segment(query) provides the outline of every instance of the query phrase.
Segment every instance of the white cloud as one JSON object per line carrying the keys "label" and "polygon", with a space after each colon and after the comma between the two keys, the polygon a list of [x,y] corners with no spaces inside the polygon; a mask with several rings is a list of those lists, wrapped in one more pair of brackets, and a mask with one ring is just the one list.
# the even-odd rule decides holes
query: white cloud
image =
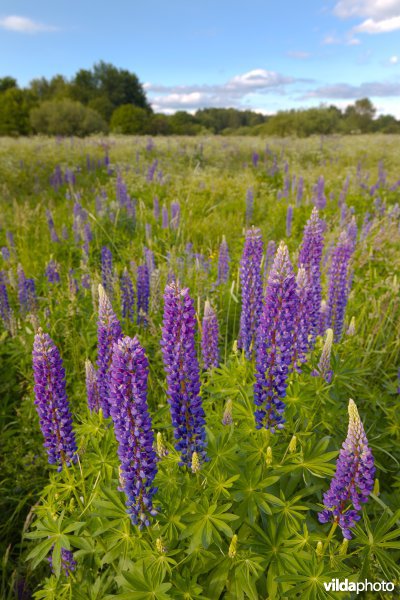
{"label": "white cloud", "polygon": [[349,19],[360,18],[365,19],[354,27],[353,31],[362,33],[377,34],[391,32],[400,29],[400,0],[341,0],[334,6],[334,14],[343,19]]}
{"label": "white cloud", "polygon": [[390,57],[389,62],[391,65],[395,65],[399,63],[399,57],[396,55],[394,55]]}
{"label": "white cloud", "polygon": [[206,107],[227,107],[246,108],[248,100],[256,94],[277,93],[283,93],[286,85],[300,81],[276,72],[263,69],[254,69],[242,74],[236,75],[225,83],[213,85],[199,85],[169,86],[154,84],[148,82],[144,84],[144,88],[149,94],[154,110],[169,113],[175,110],[193,110]]}
{"label": "white cloud", "polygon": [[345,83],[339,83],[330,85],[322,86],[308,92],[300,98],[301,100],[313,98],[328,99],[357,99],[365,97],[395,97],[400,96],[400,82],[366,82],[359,85],[353,85]]}
{"label": "white cloud", "polygon": [[12,15],[0,18],[0,28],[10,31],[21,33],[33,34],[43,32],[57,31],[57,28],[42,23],[36,22],[29,18],[15,15]]}

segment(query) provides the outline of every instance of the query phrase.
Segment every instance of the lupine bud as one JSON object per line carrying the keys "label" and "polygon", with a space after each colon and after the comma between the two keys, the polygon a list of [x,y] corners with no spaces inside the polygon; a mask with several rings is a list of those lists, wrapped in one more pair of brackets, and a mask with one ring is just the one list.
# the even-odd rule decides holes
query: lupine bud
{"label": "lupine bud", "polygon": [[298,261],[298,265],[305,269],[309,286],[308,311],[310,319],[311,346],[313,346],[316,335],[319,333],[320,321],[321,293],[321,260],[324,242],[323,235],[324,222],[319,217],[318,210],[314,208],[310,218],[305,227],[302,243],[300,249]]}
{"label": "lupine bud", "polygon": [[356,332],[355,322],[355,318],[354,315],[351,319],[347,332],[347,335],[352,336],[354,336]]}
{"label": "lupine bud", "polygon": [[237,546],[238,536],[235,534],[234,534],[230,543],[230,545],[228,551],[228,557],[232,559],[236,557],[237,551]]}
{"label": "lupine bud", "polygon": [[235,339],[232,345],[232,350],[233,354],[237,355],[238,353],[238,341],[236,340]]}
{"label": "lupine bud", "polygon": [[316,549],[316,554],[318,557],[322,557],[323,555],[323,545],[321,541],[318,541]]}
{"label": "lupine bud", "polygon": [[198,454],[196,453],[198,452],[193,452],[192,456],[191,469],[192,472],[195,473],[199,472],[201,467]]}
{"label": "lupine bud", "polygon": [[283,400],[286,394],[288,372],[293,356],[293,333],[294,319],[297,309],[298,299],[296,295],[296,284],[293,270],[286,245],[282,241],[276,255],[274,263],[269,275],[266,295],[256,339],[256,382],[254,386],[254,403],[260,408],[255,411],[256,427],[269,429],[272,433],[283,428],[284,421],[283,414],[285,407]]}
{"label": "lupine bud", "polygon": [[347,554],[348,546],[349,544],[349,540],[345,538],[344,538],[340,547],[339,548],[339,555],[343,556]]}
{"label": "lupine bud", "polygon": [[219,351],[218,347],[219,329],[217,317],[215,312],[211,306],[208,299],[205,304],[204,315],[202,323],[202,332],[201,347],[202,351],[203,365],[206,370],[219,366]]}
{"label": "lupine bud", "polygon": [[98,411],[100,407],[99,389],[98,384],[97,377],[97,373],[91,361],[87,360],[85,361],[86,379],[86,385],[88,404],[90,411]]}
{"label": "lupine bud", "polygon": [[296,436],[292,436],[288,448],[289,453],[295,453],[297,448],[297,440]]}
{"label": "lupine bud", "polygon": [[374,485],[375,468],[373,455],[368,445],[368,441],[354,401],[350,399],[348,408],[349,416],[349,424],[347,436],[339,455],[336,465],[336,472],[329,489],[324,495],[324,502],[325,508],[318,516],[320,523],[326,523],[332,521],[338,523],[345,538],[351,539],[352,535],[350,530],[361,517],[358,513],[361,509],[361,503],[367,502]]}
{"label": "lupine bud", "polygon": [[228,246],[224,235],[219,249],[218,270],[218,275],[217,284],[227,283],[229,276],[229,264],[230,260]]}
{"label": "lupine bud", "polygon": [[266,452],[266,457],[265,461],[267,466],[269,466],[272,464],[273,460],[273,455],[271,446],[268,446]]}
{"label": "lupine bud", "polygon": [[157,511],[153,507],[152,498],[156,491],[152,484],[157,471],[156,462],[156,454],[153,448],[154,444],[154,436],[147,403],[148,362],[143,349],[136,338],[125,337],[114,343],[110,373],[110,411],[114,424],[115,433],[118,444],[118,454],[121,464],[121,472],[123,483],[123,489],[127,497],[126,505],[133,524],[137,524],[141,528],[150,523],[148,515],[155,515]]}
{"label": "lupine bud", "polygon": [[109,416],[110,372],[109,373],[112,356],[113,343],[119,340],[122,336],[120,324],[113,310],[110,302],[104,290],[103,286],[99,285],[99,300],[98,337],[98,357],[97,361],[98,371],[97,377],[100,401],[100,405],[106,418]]}
{"label": "lupine bud", "polygon": [[342,233],[337,244],[332,253],[330,269],[329,270],[329,288],[327,318],[327,326],[333,329],[334,333],[335,342],[339,342],[342,335],[344,316],[350,289],[349,280],[349,265],[354,246],[345,233]]}
{"label": "lupine bud", "polygon": [[167,549],[164,545],[161,538],[157,538],[156,541],[156,550],[161,554],[162,554],[166,553]]}
{"label": "lupine bud", "polygon": [[199,367],[196,353],[195,340],[196,319],[194,305],[187,288],[179,289],[176,283],[166,286],[164,298],[164,313],[161,344],[163,357],[164,367],[167,374],[168,396],[175,439],[177,440],[175,447],[181,454],[181,465],[185,465],[190,468],[192,463],[192,456],[195,451],[200,461],[206,460],[205,445],[205,416],[200,395],[200,388]]}
{"label": "lupine bud", "polygon": [[232,399],[228,399],[226,402],[223,415],[222,422],[223,425],[232,425],[233,421],[233,417],[232,412],[233,404]]}
{"label": "lupine bud", "polygon": [[263,244],[260,230],[253,228],[246,232],[246,239],[240,266],[240,275],[242,291],[242,306],[240,322],[240,331],[238,343],[239,347],[243,349],[247,358],[250,359],[252,354],[252,348],[259,323],[262,310],[262,281],[260,268],[263,251]]}
{"label": "lupine bud", "polygon": [[326,331],[326,336],[323,348],[320,359],[317,368],[310,373],[314,376],[320,376],[324,378],[327,383],[331,382],[333,376],[333,372],[330,367],[331,352],[332,348],[333,340],[333,330],[329,328]]}
{"label": "lupine bud", "polygon": [[156,436],[156,450],[159,457],[162,458],[168,455],[168,450],[164,442],[163,436],[161,432],[158,432]]}
{"label": "lupine bud", "polygon": [[45,440],[44,445],[47,451],[49,463],[57,465],[60,472],[64,463],[68,466],[77,460],[76,452],[77,448],[74,433],[72,427],[72,418],[66,392],[65,377],[65,372],[59,352],[50,336],[39,329],[35,336],[33,348],[33,360],[35,404],[39,417],[41,429]]}
{"label": "lupine bud", "polygon": [[379,479],[377,478],[375,478],[373,490],[373,494],[377,496],[381,495],[380,494],[380,488]]}

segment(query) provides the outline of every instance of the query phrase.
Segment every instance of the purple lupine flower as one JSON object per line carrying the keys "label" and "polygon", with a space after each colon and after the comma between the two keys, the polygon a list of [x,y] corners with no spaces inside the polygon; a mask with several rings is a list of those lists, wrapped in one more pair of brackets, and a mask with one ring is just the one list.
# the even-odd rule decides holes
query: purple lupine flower
{"label": "purple lupine flower", "polygon": [[113,343],[118,341],[122,336],[121,326],[112,308],[112,306],[102,285],[99,285],[99,308],[98,327],[97,331],[98,337],[98,356],[97,360],[98,372],[97,376],[99,389],[100,405],[103,411],[105,417],[109,417],[110,377],[110,369],[112,354]]}
{"label": "purple lupine flower", "polygon": [[327,383],[331,383],[333,376],[333,372],[330,366],[331,355],[333,340],[333,331],[330,327],[326,331],[326,336],[320,359],[317,368],[312,371],[311,375],[316,376],[320,376],[324,378]]}
{"label": "purple lupine flower", "polygon": [[259,160],[259,154],[255,151],[253,151],[252,156],[252,163],[255,168],[257,168]]}
{"label": "purple lupine flower", "polygon": [[316,208],[320,210],[325,209],[327,200],[325,194],[325,182],[324,177],[322,174],[319,178],[317,183],[314,189],[314,203]]}
{"label": "purple lupine flower", "polygon": [[229,266],[230,260],[229,251],[225,236],[223,236],[221,244],[220,243],[218,262],[218,273],[217,284],[227,283],[229,276]]}
{"label": "purple lupine flower", "polygon": [[52,242],[57,243],[60,241],[56,231],[55,228],[53,217],[51,211],[48,209],[46,209],[46,214],[51,240]]}
{"label": "purple lupine flower", "polygon": [[150,248],[144,247],[144,250],[145,260],[148,270],[150,276],[153,271],[154,271],[155,267],[155,261],[154,254]]}
{"label": "purple lupine flower", "polygon": [[21,265],[18,265],[17,271],[18,279],[18,299],[20,306],[21,313],[25,315],[28,313],[32,313],[36,312],[37,308],[37,300],[35,284],[33,278],[26,278],[24,271]]}
{"label": "purple lupine flower", "polygon": [[339,454],[336,465],[336,472],[331,482],[329,490],[324,495],[324,510],[318,514],[318,518],[321,523],[336,522],[340,527],[345,538],[352,539],[351,529],[361,517],[358,513],[361,509],[361,504],[366,503],[373,489],[375,473],[374,459],[355,403],[351,398],[348,406],[349,420],[348,433]]}
{"label": "purple lupine flower", "polygon": [[292,205],[288,205],[287,209],[286,220],[286,237],[290,237],[292,232],[293,212],[293,207]]}
{"label": "purple lupine flower", "polygon": [[158,514],[153,507],[152,497],[158,489],[153,487],[153,481],[157,471],[157,457],[154,447],[154,436],[147,401],[148,362],[143,349],[136,337],[132,339],[126,336],[114,343],[111,368],[111,382],[110,411],[114,424],[115,435],[118,443],[118,455],[121,463],[120,472],[120,480],[127,499],[126,505],[133,524],[138,524],[140,528],[150,525],[149,517]]}
{"label": "purple lupine flower", "polygon": [[350,290],[349,281],[349,265],[354,246],[345,232],[342,232],[336,245],[332,252],[330,268],[328,273],[329,277],[329,283],[327,317],[327,326],[334,330],[334,342],[339,342],[342,335],[345,311]]}
{"label": "purple lupine flower", "polygon": [[355,217],[353,216],[347,228],[347,235],[349,239],[353,244],[355,247],[357,239],[358,229]]}
{"label": "purple lupine flower", "polygon": [[167,390],[175,439],[177,440],[175,447],[181,454],[181,464],[191,468],[193,454],[195,451],[201,461],[206,460],[205,417],[200,395],[200,389],[199,366],[196,353],[195,340],[196,319],[194,305],[187,288],[179,289],[176,283],[166,286],[164,297],[164,312],[161,343],[164,366],[167,376]]}
{"label": "purple lupine flower", "polygon": [[203,365],[206,370],[219,366],[219,351],[218,347],[219,329],[217,316],[208,299],[205,304],[204,315],[202,323],[201,347],[202,353]]}
{"label": "purple lupine flower", "polygon": [[316,336],[319,332],[319,317],[321,302],[321,260],[324,242],[323,234],[324,226],[324,221],[319,218],[318,210],[314,208],[310,218],[307,222],[304,231],[303,239],[300,248],[298,262],[298,266],[305,268],[306,273],[309,286],[309,309],[310,321],[311,347],[313,346]]}
{"label": "purple lupine flower", "polygon": [[373,224],[373,219],[371,219],[371,213],[367,212],[364,217],[363,224],[361,230],[360,236],[360,240],[363,241],[365,240],[369,233]]}
{"label": "purple lupine flower", "polygon": [[13,233],[10,231],[6,231],[6,236],[7,242],[9,247],[14,250],[15,248],[15,242]]}
{"label": "purple lupine flower", "polygon": [[147,182],[152,182],[154,178],[155,173],[158,165],[158,161],[156,158],[149,167],[148,169],[147,176],[146,178]]}
{"label": "purple lupine flower", "polygon": [[1,251],[2,257],[4,261],[8,261],[10,258],[10,251],[8,247],[6,246],[5,246],[1,248]]}
{"label": "purple lupine flower", "polygon": [[246,209],[245,216],[246,224],[248,224],[253,220],[254,208],[254,193],[253,188],[248,188],[246,194]]}
{"label": "purple lupine flower", "polygon": [[122,309],[122,314],[123,318],[133,322],[134,318],[134,302],[135,296],[132,282],[129,273],[126,267],[124,270],[120,278],[120,290]]}
{"label": "purple lupine flower", "polygon": [[27,312],[31,313],[35,313],[37,310],[37,299],[35,283],[33,278],[26,278],[25,281],[26,298],[27,306]]}
{"label": "purple lupine flower", "polygon": [[325,335],[325,332],[327,328],[327,318],[328,306],[326,301],[325,300],[321,300],[319,319],[318,334],[322,336]]}
{"label": "purple lupine flower", "polygon": [[[66,577],[70,577],[70,574],[76,570],[77,563],[73,557],[73,553],[69,550],[63,547],[61,549],[61,567]],[[54,575],[52,553],[54,546],[51,549],[51,553],[47,560],[49,562],[51,569]]]}
{"label": "purple lupine flower", "polygon": [[260,230],[253,227],[253,228],[247,231],[245,243],[240,265],[240,275],[242,291],[242,306],[240,322],[240,330],[238,342],[238,347],[243,349],[247,358],[250,359],[252,354],[252,348],[262,309],[262,280],[260,267],[263,253],[263,243]]}
{"label": "purple lupine flower", "polygon": [[171,205],[171,217],[170,224],[172,229],[178,229],[180,221],[180,206],[179,202],[172,202]]}
{"label": "purple lupine flower", "polygon": [[81,280],[81,284],[82,288],[89,290],[91,289],[91,283],[90,274],[88,273],[86,273],[82,275]]}
{"label": "purple lupine flower", "polygon": [[348,192],[350,182],[350,178],[349,175],[347,176],[342,189],[340,193],[338,202],[339,206],[341,206],[345,203],[347,194]]}
{"label": "purple lupine flower", "polygon": [[68,280],[70,296],[73,298],[75,298],[79,292],[79,286],[78,281],[75,276],[74,270],[70,268],[68,275]]}
{"label": "purple lupine flower", "polygon": [[309,285],[305,268],[301,267],[298,271],[296,279],[297,310],[294,318],[293,337],[293,349],[292,364],[294,369],[299,372],[301,371],[301,364],[306,361],[306,355],[310,347],[309,339],[310,325],[309,302]]}
{"label": "purple lupine flower", "polygon": [[270,240],[267,245],[265,256],[264,271],[264,279],[268,274],[270,269],[273,262],[276,251],[277,250],[276,243],[274,240]]}
{"label": "purple lupine flower", "polygon": [[159,200],[157,196],[154,196],[153,201],[153,212],[155,220],[157,220],[158,221],[160,217],[160,205]]}
{"label": "purple lupine flower", "polygon": [[256,382],[254,386],[254,402],[259,408],[255,411],[256,429],[267,428],[273,433],[283,428],[285,404],[282,399],[286,396],[287,379],[293,354],[293,333],[294,321],[297,310],[298,300],[296,293],[296,282],[287,247],[284,242],[281,242],[269,275],[266,295],[256,339]]}
{"label": "purple lupine flower", "polygon": [[340,223],[342,227],[345,223],[347,219],[347,216],[348,208],[345,202],[341,205],[340,222]]}
{"label": "purple lupine flower", "polygon": [[149,272],[146,264],[144,265],[139,265],[137,269],[137,323],[145,325],[147,324],[147,318],[149,306],[150,288],[150,281]]}
{"label": "purple lupine flower", "polygon": [[46,269],[45,274],[50,284],[56,284],[60,282],[59,266],[57,262],[55,260],[51,259],[48,263]]}
{"label": "purple lupine flower", "polygon": [[167,208],[165,205],[163,205],[162,210],[162,228],[164,229],[168,229],[169,225],[168,209]]}
{"label": "purple lupine flower", "polygon": [[86,387],[88,404],[90,411],[94,411],[98,412],[100,405],[100,401],[98,381],[97,374],[96,370],[90,360],[86,360],[85,363],[86,383]]}
{"label": "purple lupine flower", "polygon": [[102,284],[104,288],[108,295],[112,298],[114,293],[113,278],[113,263],[112,252],[107,246],[103,246],[101,252],[101,274]]}
{"label": "purple lupine flower", "polygon": [[12,315],[7,291],[5,273],[2,271],[0,271],[0,316],[3,321],[5,328],[9,329],[11,321],[11,317]]}
{"label": "purple lupine flower", "polygon": [[35,336],[33,348],[33,360],[35,404],[39,417],[41,429],[45,440],[44,445],[48,455],[48,463],[57,465],[60,472],[64,463],[68,466],[77,461],[77,448],[74,433],[72,427],[72,418],[66,392],[65,377],[65,372],[58,349],[48,334],[39,329]]}
{"label": "purple lupine flower", "polygon": [[116,198],[121,208],[125,206],[126,206],[129,196],[126,185],[122,178],[121,173],[118,173],[116,183]]}

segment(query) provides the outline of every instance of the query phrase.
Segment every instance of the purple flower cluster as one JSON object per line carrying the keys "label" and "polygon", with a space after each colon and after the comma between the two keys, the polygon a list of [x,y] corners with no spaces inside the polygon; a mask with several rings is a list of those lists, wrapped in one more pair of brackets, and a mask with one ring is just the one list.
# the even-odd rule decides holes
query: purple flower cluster
{"label": "purple flower cluster", "polygon": [[65,378],[65,373],[59,352],[50,336],[39,329],[35,336],[33,348],[33,360],[35,403],[40,421],[40,426],[45,440],[44,445],[47,451],[49,463],[58,465],[58,470],[62,469],[63,464],[69,465],[77,460],[76,454],[77,448],[74,433],[72,427],[72,418],[66,393]]}
{"label": "purple flower cluster", "polygon": [[196,452],[200,461],[206,460],[205,417],[200,395],[200,389],[199,366],[196,353],[195,340],[196,319],[194,305],[187,288],[179,289],[176,283],[166,286],[164,297],[164,312],[161,343],[164,366],[167,376],[167,390],[175,439],[177,440],[175,447],[181,454],[181,464],[191,468],[193,452]]}
{"label": "purple flower cluster", "polygon": [[[61,568],[67,578],[70,574],[76,570],[77,563],[73,557],[73,553],[69,550],[65,548],[61,548]],[[53,565],[52,554],[48,558],[49,563],[52,571],[54,573]]]}
{"label": "purple flower cluster", "polygon": [[132,281],[129,275],[127,268],[125,268],[120,278],[120,289],[122,309],[122,314],[123,318],[133,322],[134,318],[134,304],[135,296]]}
{"label": "purple flower cluster", "polygon": [[324,243],[323,233],[324,229],[324,221],[319,218],[318,210],[314,208],[310,218],[305,226],[303,238],[299,253],[298,265],[305,269],[309,287],[308,302],[308,312],[310,316],[310,333],[312,337],[312,346],[319,331],[320,323],[321,291],[321,260]]}
{"label": "purple flower cluster", "polygon": [[115,433],[118,444],[118,454],[121,464],[120,477],[123,489],[127,497],[126,507],[133,523],[142,527],[150,524],[149,515],[154,516],[156,512],[153,506],[152,498],[156,491],[152,484],[157,472],[157,459],[154,447],[154,437],[151,420],[148,409],[147,400],[148,360],[137,338],[124,337],[113,345],[111,376],[110,413],[113,419]]}
{"label": "purple flower cluster", "polygon": [[113,267],[112,252],[107,246],[103,246],[101,252],[101,274],[102,284],[104,289],[111,298],[113,297]]}
{"label": "purple flower cluster", "polygon": [[218,275],[217,284],[227,283],[229,274],[229,267],[230,259],[228,245],[225,236],[223,236],[221,244],[220,243],[218,262]]}
{"label": "purple flower cluster", "polygon": [[350,277],[349,264],[355,246],[344,231],[340,236],[337,244],[332,252],[329,273],[329,286],[327,308],[327,316],[326,325],[334,330],[334,341],[339,342],[342,335],[345,311],[350,290]]}
{"label": "purple flower cluster", "polygon": [[18,279],[18,299],[20,307],[21,312],[24,316],[28,313],[32,313],[36,312],[37,308],[37,301],[35,284],[33,278],[26,278],[24,271],[21,265],[18,265],[17,271]]}
{"label": "purple flower cluster", "polygon": [[219,366],[219,351],[218,347],[219,329],[218,322],[216,314],[209,301],[206,301],[205,305],[203,321],[202,322],[202,331],[201,346],[204,369],[207,370]]}
{"label": "purple flower cluster", "polygon": [[8,329],[10,324],[11,316],[11,312],[8,295],[6,284],[6,279],[4,271],[0,271],[0,316],[6,328]]}
{"label": "purple flower cluster", "polygon": [[150,280],[148,267],[145,263],[144,265],[139,265],[137,271],[137,323],[145,325],[147,324],[147,317],[149,308],[150,288]]}
{"label": "purple flower cluster", "polygon": [[242,306],[240,322],[240,330],[238,342],[238,346],[244,350],[246,357],[250,359],[252,354],[252,348],[262,309],[262,295],[263,291],[262,287],[261,266],[263,251],[263,243],[260,230],[253,227],[253,228],[247,231],[245,243],[240,265],[240,275],[242,291]]}
{"label": "purple flower cluster", "polygon": [[103,411],[105,417],[109,417],[110,377],[110,369],[112,354],[113,343],[118,341],[122,336],[121,327],[103,287],[99,284],[99,308],[98,327],[97,331],[98,335],[98,356],[97,361],[98,371],[97,375],[100,405]]}
{"label": "purple flower cluster", "polygon": [[317,183],[314,189],[314,203],[316,208],[320,210],[324,209],[326,206],[327,200],[325,194],[325,181],[323,176],[322,174],[319,178]]}
{"label": "purple flower cluster", "polygon": [[59,266],[57,262],[55,260],[51,259],[48,263],[46,269],[45,274],[50,284],[58,284],[61,280],[59,272]]}
{"label": "purple flower cluster", "polygon": [[53,217],[51,211],[48,209],[46,209],[46,216],[50,233],[51,241],[55,243],[57,243],[60,241],[56,231],[55,228]]}
{"label": "purple flower cluster", "polygon": [[306,272],[303,266],[298,271],[296,278],[297,309],[294,317],[293,338],[293,349],[292,364],[294,369],[299,372],[301,371],[301,366],[306,360],[306,355],[310,346],[309,340],[310,324],[310,315],[308,311],[309,286]]}
{"label": "purple flower cluster", "polygon": [[278,429],[282,429],[284,421],[283,414],[285,405],[282,399],[286,396],[287,379],[293,355],[293,332],[294,320],[297,309],[296,282],[286,245],[281,242],[269,275],[265,301],[257,333],[256,344],[256,382],[254,386],[254,402],[260,408],[255,411],[256,427],[270,429],[273,434]]}
{"label": "purple flower cluster", "polygon": [[361,504],[366,502],[373,489],[375,472],[374,459],[355,403],[350,398],[348,407],[349,417],[349,423],[347,437],[340,451],[336,466],[336,472],[329,489],[324,495],[325,510],[319,513],[318,518],[321,523],[336,522],[342,530],[343,536],[347,539],[351,539],[352,535],[350,530],[361,517],[358,513],[361,509]]}
{"label": "purple flower cluster", "polygon": [[172,229],[178,229],[180,222],[180,206],[179,202],[172,202],[171,207],[171,219],[170,224]]}

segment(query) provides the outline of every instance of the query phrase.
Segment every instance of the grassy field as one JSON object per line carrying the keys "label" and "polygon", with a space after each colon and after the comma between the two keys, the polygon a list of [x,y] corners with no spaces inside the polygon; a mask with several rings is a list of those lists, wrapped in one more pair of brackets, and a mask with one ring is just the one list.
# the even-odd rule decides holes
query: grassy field
{"label": "grassy field", "polygon": [[[0,389],[1,441],[0,510],[1,598],[97,600],[110,598],[165,599],[351,598],[349,593],[328,593],[323,584],[333,579],[400,583],[400,450],[400,339],[400,152],[399,137],[374,135],[307,139],[205,138],[3,139],[0,143],[0,239],[1,255]],[[333,378],[315,377],[326,335],[321,331],[300,372],[292,371],[288,377],[284,428],[276,433],[255,427],[253,394],[257,357],[247,358],[237,345],[243,294],[239,270],[246,232],[252,225],[260,229],[264,243],[285,241],[296,274],[304,227],[318,198],[318,180],[323,199],[319,216],[326,221],[322,262],[322,298],[328,301],[332,255],[342,232],[352,233],[355,241],[349,271],[351,281],[342,338],[333,345],[330,362]],[[84,361],[97,361],[98,284],[105,281],[103,247],[113,254],[106,289],[125,336],[138,337],[149,360],[148,405],[154,433],[161,432],[168,454],[158,458],[154,500],[158,512],[142,530],[132,524],[125,508],[113,420],[88,407]],[[161,347],[165,285],[174,279],[189,290],[196,312],[196,345],[200,362],[204,303],[209,300],[219,320],[219,368],[201,369],[201,396],[206,420],[207,458],[198,470],[180,466],[173,433]],[[51,336],[62,357],[79,458],[77,463],[60,471],[48,462],[35,405],[32,346],[39,327]],[[318,519],[348,427],[347,405],[351,397],[356,403],[375,462],[377,480],[348,543],[335,523],[322,524]],[[150,272],[149,313],[138,321],[137,305],[132,320],[123,315],[120,278],[126,268],[135,290],[144,264]],[[223,235],[228,245],[230,258],[228,281],[218,283],[218,259]],[[222,424],[227,401],[232,401],[232,424]],[[261,266],[264,289],[269,287],[265,253]],[[73,552],[74,567],[66,565],[64,550]],[[364,597],[399,597],[377,592]],[[33,278],[35,293],[25,284]],[[53,553],[52,573],[47,557]],[[294,215],[288,224],[288,206]]]}

